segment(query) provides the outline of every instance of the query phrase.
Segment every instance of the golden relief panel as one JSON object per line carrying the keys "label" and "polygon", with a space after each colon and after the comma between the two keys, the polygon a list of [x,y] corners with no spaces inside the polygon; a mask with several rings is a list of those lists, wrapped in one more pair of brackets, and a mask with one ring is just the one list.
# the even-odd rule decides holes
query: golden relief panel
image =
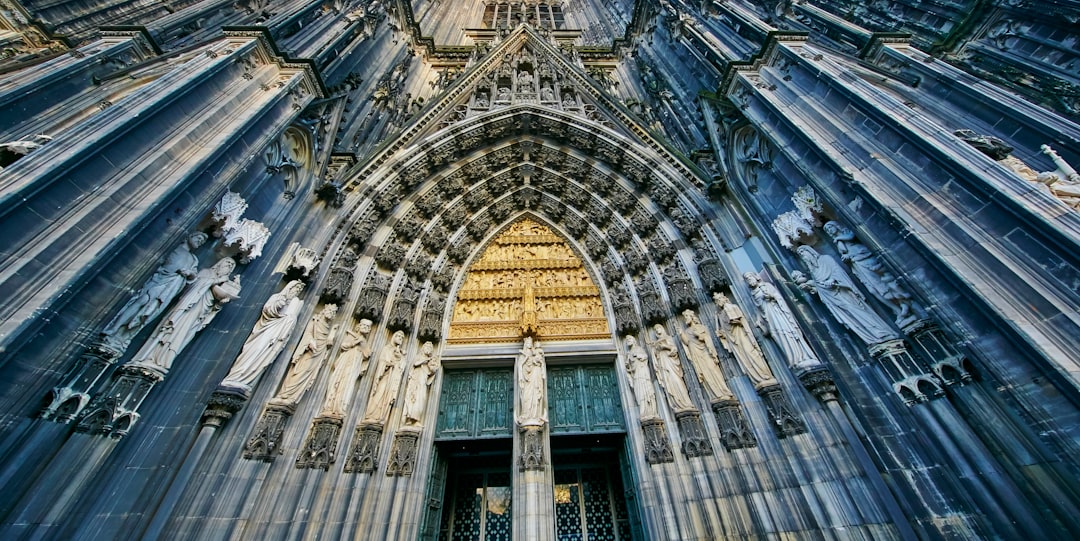
{"label": "golden relief panel", "polygon": [[598,289],[579,259],[567,243],[548,228],[529,219],[524,219],[513,224],[500,234],[471,266],[457,297],[454,308],[448,341],[452,343],[517,342],[523,335],[532,335],[548,341],[610,337]]}

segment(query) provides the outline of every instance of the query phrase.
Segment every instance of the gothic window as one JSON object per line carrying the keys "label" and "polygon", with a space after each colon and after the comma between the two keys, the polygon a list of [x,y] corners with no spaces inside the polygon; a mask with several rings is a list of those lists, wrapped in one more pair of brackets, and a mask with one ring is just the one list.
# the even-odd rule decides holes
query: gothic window
{"label": "gothic window", "polygon": [[483,19],[484,28],[505,28],[512,29],[520,23],[527,23],[535,27],[554,29],[561,29],[564,24],[564,16],[561,5],[544,2],[531,3],[527,2],[517,3],[494,2],[486,4]]}

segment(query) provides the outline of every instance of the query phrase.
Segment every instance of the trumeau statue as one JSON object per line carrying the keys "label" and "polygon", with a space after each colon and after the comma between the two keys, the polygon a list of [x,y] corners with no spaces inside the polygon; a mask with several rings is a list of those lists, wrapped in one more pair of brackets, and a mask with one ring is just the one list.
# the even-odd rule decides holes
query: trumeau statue
{"label": "trumeau statue", "polygon": [[626,355],[626,366],[630,381],[639,409],[639,416],[641,420],[657,418],[658,414],[653,380],[649,370],[647,353],[637,342],[635,336],[629,335],[623,340],[627,350]]}
{"label": "trumeau statue", "polygon": [[340,350],[331,367],[330,380],[319,416],[344,417],[348,399],[351,394],[354,382],[365,375],[367,370],[367,363],[371,353],[368,342],[373,322],[367,319],[361,319],[353,328],[346,331],[346,335],[342,342]]}
{"label": "trumeau statue", "polygon": [[739,306],[733,303],[722,293],[716,293],[713,298],[717,307],[717,334],[723,347],[730,352],[746,373],[757,390],[774,385],[778,383],[766,361],[760,347],[749,328],[745,315]]}
{"label": "trumeau statue", "polygon": [[790,367],[797,370],[803,370],[819,366],[821,362],[804,337],[792,313],[775,286],[765,282],[755,273],[748,272],[743,275],[745,280],[751,289],[754,301],[762,317],[757,323],[762,332],[773,340],[784,354]]}
{"label": "trumeau statue", "polygon": [[861,244],[850,229],[834,221],[829,221],[823,227],[825,231],[835,242],[842,261],[850,263],[856,279],[864,285],[871,294],[887,305],[894,307],[897,312],[896,325],[902,327],[915,321],[917,317],[913,310],[911,296],[908,292],[901,288],[896,279],[880,260],[865,245]]}
{"label": "trumeau statue", "polygon": [[685,310],[682,314],[688,329],[679,333],[687,356],[697,372],[699,381],[705,388],[712,400],[731,400],[736,399],[727,384],[723,373],[719,365],[719,356],[712,341],[710,333],[693,310]]}
{"label": "trumeau statue", "polygon": [[655,363],[657,379],[667,396],[669,405],[675,412],[692,410],[696,409],[690,397],[684,380],[683,371],[676,345],[661,324],[657,324],[653,327],[658,339],[654,342],[650,343]]}
{"label": "trumeau statue", "polygon": [[232,258],[223,258],[209,268],[198,272],[194,280],[153,334],[128,364],[147,368],[163,375],[168,373],[175,359],[201,329],[206,327],[226,303],[239,297],[241,286],[237,275],[230,280],[229,275],[235,269],[236,263]]}
{"label": "trumeau statue", "polygon": [[324,308],[313,316],[306,328],[298,348],[294,353],[287,373],[271,403],[293,407],[297,405],[314,381],[328,353],[330,339],[336,332],[337,326],[333,324],[338,308],[336,304],[327,304]]}
{"label": "trumeau statue", "polygon": [[434,354],[434,347],[431,341],[424,343],[419,354],[414,358],[405,393],[403,412],[403,423],[408,426],[422,426],[427,405],[429,389],[433,383],[440,366],[439,358]]}
{"label": "trumeau statue", "polygon": [[303,302],[298,298],[306,286],[299,279],[287,283],[280,292],[271,296],[263,306],[261,316],[248,337],[239,355],[229,371],[219,387],[241,390],[246,396],[250,392],[263,372],[273,361],[284,347],[295,326]]}
{"label": "trumeau statue", "polygon": [[402,331],[396,331],[392,336],[389,343],[382,347],[379,357],[377,370],[362,421],[385,424],[391,408],[396,400],[402,377],[404,352],[403,345],[405,336]]}
{"label": "trumeau statue", "polygon": [[187,240],[170,253],[138,292],[137,291],[102,332],[104,345],[119,353],[124,351],[146,324],[161,314],[171,301],[176,298],[186,285],[194,280],[198,271],[198,259],[192,252],[202,246],[208,238],[205,233],[197,232],[188,236]]}
{"label": "trumeau statue", "polygon": [[519,407],[517,421],[520,426],[541,426],[547,423],[546,374],[546,367],[544,353],[540,345],[534,342],[532,336],[526,336],[517,359],[517,379],[519,398]]}
{"label": "trumeau statue", "polygon": [[796,251],[810,272],[810,280],[797,271],[792,274],[794,279],[803,289],[817,294],[834,318],[858,336],[868,346],[898,338],[898,334],[888,327],[887,323],[870,308],[847,274],[836,260],[830,256],[820,254],[808,245],[798,246]]}

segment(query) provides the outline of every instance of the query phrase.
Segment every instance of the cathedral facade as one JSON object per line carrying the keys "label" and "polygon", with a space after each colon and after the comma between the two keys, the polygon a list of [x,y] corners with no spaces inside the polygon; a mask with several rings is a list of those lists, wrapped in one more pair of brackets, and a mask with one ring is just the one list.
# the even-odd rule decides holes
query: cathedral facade
{"label": "cathedral facade", "polygon": [[1080,527],[1080,173],[1080,4],[1073,0],[702,0],[483,0],[0,0],[0,487],[0,539],[712,540],[717,539],[1066,539]]}

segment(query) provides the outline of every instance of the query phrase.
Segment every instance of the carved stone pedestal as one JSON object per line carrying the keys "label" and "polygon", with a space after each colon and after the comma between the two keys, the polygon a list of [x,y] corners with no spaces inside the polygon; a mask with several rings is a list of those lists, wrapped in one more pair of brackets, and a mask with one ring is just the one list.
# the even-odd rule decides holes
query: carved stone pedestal
{"label": "carved stone pedestal", "polygon": [[743,448],[755,447],[757,443],[756,438],[750,428],[736,400],[718,400],[711,405],[716,417],[721,436],[721,442],[728,451]]}
{"label": "carved stone pedestal", "polygon": [[824,403],[832,401],[838,401],[839,397],[835,381],[827,366],[821,365],[797,373],[797,377],[802,384],[815,398]]}
{"label": "carved stone pedestal", "polygon": [[937,325],[930,321],[923,320],[917,325],[904,329],[910,338],[915,351],[931,362],[930,368],[945,385],[963,385],[972,382],[976,376],[974,367],[971,363],[947,338],[944,333]]}
{"label": "carved stone pedestal", "polygon": [[944,391],[939,379],[935,375],[927,373],[921,368],[901,340],[897,339],[874,345],[869,348],[872,356],[877,359],[891,382],[895,392],[901,396],[906,405],[912,405],[944,396]]}
{"label": "carved stone pedestal", "polygon": [[314,420],[306,440],[296,461],[296,468],[318,468],[327,471],[336,459],[336,450],[343,423],[342,418],[328,416],[324,417],[318,417]]}
{"label": "carved stone pedestal", "polygon": [[243,455],[245,459],[259,460],[271,462],[281,453],[281,441],[285,426],[295,410],[294,406],[270,403],[266,406],[249,439],[244,448]]}
{"label": "carved stone pedestal", "polygon": [[112,367],[115,363],[117,356],[117,352],[96,347],[92,347],[82,354],[75,367],[65,376],[63,384],[52,389],[48,396],[49,404],[40,414],[41,418],[65,424],[78,417],[91,399],[90,392]]}
{"label": "carved stone pedestal", "polygon": [[384,426],[380,423],[364,423],[357,426],[355,430],[352,447],[344,467],[345,473],[370,473],[376,470],[378,462],[378,453]]}
{"label": "carved stone pedestal", "polygon": [[414,427],[404,427],[395,434],[388,461],[386,473],[389,476],[412,476],[417,456],[418,445],[421,429]]}
{"label": "carved stone pedestal", "polygon": [[681,452],[688,458],[713,455],[713,449],[701,420],[700,412],[693,410],[676,412],[676,418],[682,438]]}
{"label": "carved stone pedestal", "polygon": [[544,425],[519,425],[519,430],[521,434],[521,454],[519,458],[519,468],[522,471],[533,470],[543,470],[545,465],[544,454],[543,437]]}
{"label": "carved stone pedestal", "polygon": [[137,409],[155,385],[164,378],[161,373],[138,366],[128,365],[120,368],[110,386],[86,407],[84,415],[76,427],[76,431],[94,434],[107,434],[115,438],[124,437],[139,417]]}
{"label": "carved stone pedestal", "polygon": [[222,427],[232,416],[243,408],[249,398],[249,394],[241,389],[220,387],[212,393],[202,416],[202,425],[217,428]]}
{"label": "carved stone pedestal", "polygon": [[656,418],[642,419],[640,423],[644,436],[645,458],[648,464],[652,464],[667,463],[674,462],[673,452],[670,445],[670,441],[666,433],[663,420]]}
{"label": "carved stone pedestal", "polygon": [[782,392],[781,386],[777,384],[765,387],[757,391],[766,405],[769,415],[780,438],[801,434],[807,431],[805,424],[797,415]]}

